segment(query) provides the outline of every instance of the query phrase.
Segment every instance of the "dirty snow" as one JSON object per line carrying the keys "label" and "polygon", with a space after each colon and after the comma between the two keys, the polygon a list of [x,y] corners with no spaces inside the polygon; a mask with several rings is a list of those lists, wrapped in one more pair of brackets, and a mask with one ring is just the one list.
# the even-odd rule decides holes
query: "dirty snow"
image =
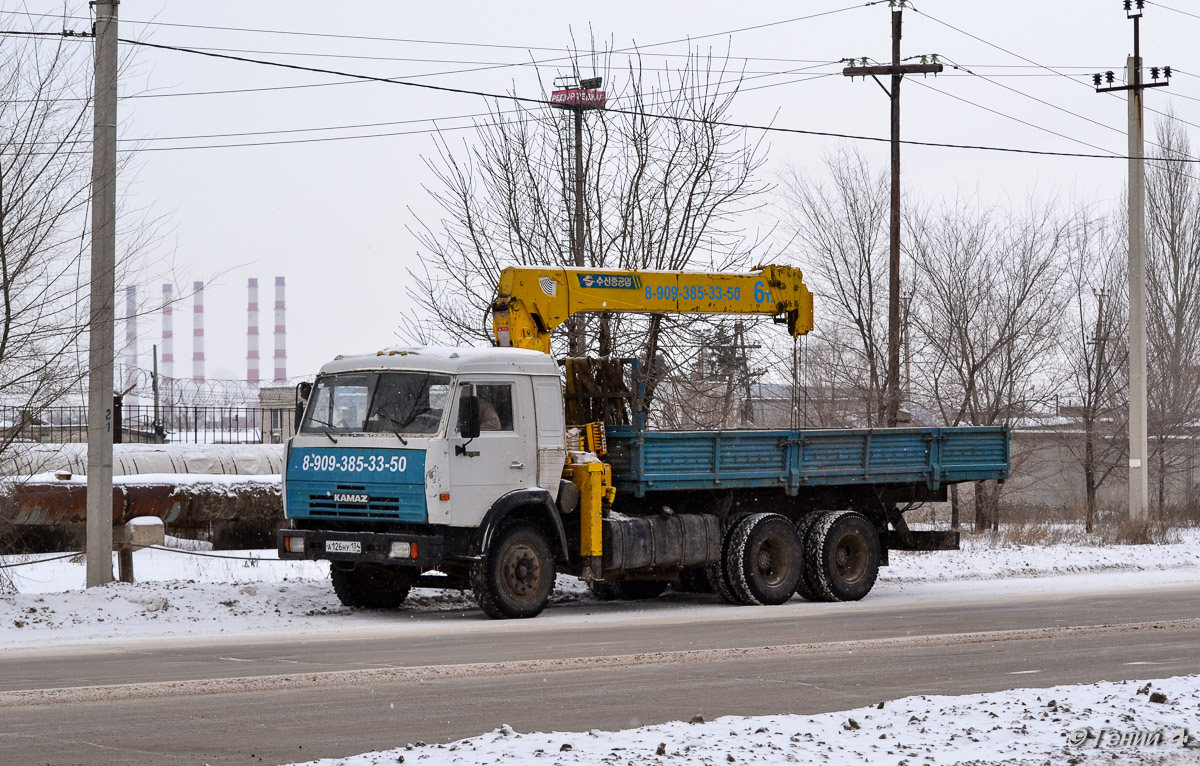
{"label": "dirty snow", "polygon": [[[1200,741],[1195,738],[1200,717],[1200,676],[1195,675],[1142,682],[1110,682],[959,696],[913,696],[853,710],[810,716],[786,715],[719,718],[711,722],[676,722],[620,731],[518,733],[506,725],[486,734],[446,744],[409,743],[394,750],[308,762],[309,766],[379,766],[398,763],[425,766],[509,763],[583,764],[694,764],[756,763],[899,764],[903,766],[946,764],[1158,764],[1174,766],[1200,762]],[[1159,736],[1155,744],[1120,744],[1126,735]]]}

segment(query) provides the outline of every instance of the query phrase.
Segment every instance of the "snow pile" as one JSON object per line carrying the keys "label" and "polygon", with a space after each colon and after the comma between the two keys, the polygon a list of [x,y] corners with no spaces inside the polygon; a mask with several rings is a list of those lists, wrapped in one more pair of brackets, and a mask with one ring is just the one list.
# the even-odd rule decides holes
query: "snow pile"
{"label": "snow pile", "polygon": [[[1200,676],[1193,675],[1149,682],[1113,682],[958,696],[913,696],[854,710],[810,716],[723,717],[711,722],[679,722],[614,732],[595,730],[582,733],[517,733],[507,725],[487,734],[447,744],[414,743],[395,750],[308,762],[308,766],[377,766],[400,763],[426,766],[513,763],[582,764],[634,764],[819,763],[840,764],[885,763],[902,765],[995,763],[1144,764],[1193,764],[1200,761],[1200,742],[1194,736],[1200,714]],[[1120,744],[1126,734],[1161,733],[1157,744]]]}
{"label": "snow pile", "polygon": [[[46,555],[0,557],[0,564],[38,562],[6,571],[19,593],[0,594],[0,644],[12,648],[24,645],[66,644],[117,639],[135,629],[142,635],[206,635],[291,632],[299,628],[311,632],[332,632],[346,629],[348,620],[359,626],[383,623],[394,625],[398,616],[444,611],[479,613],[472,594],[451,590],[413,589],[401,612],[358,611],[342,606],[332,591],[326,562],[281,561],[274,550],[212,552],[194,550],[204,544],[168,537],[171,548],[144,549],[134,552],[135,584],[117,582],[84,591],[86,565],[82,557]],[[559,577],[552,604],[590,598],[583,584],[575,578]]]}
{"label": "snow pile", "polygon": [[1179,531],[1180,542],[1151,546],[1119,545],[1094,546],[1065,544],[996,546],[988,541],[963,536],[961,551],[891,552],[889,567],[881,569],[879,581],[926,582],[1003,579],[1017,577],[1039,577],[1100,572],[1165,570],[1200,566],[1200,528],[1187,528]]}

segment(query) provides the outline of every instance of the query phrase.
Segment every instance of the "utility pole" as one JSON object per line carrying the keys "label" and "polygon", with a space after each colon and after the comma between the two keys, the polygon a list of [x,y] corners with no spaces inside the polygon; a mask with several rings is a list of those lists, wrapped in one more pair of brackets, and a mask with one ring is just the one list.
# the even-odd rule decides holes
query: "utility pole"
{"label": "utility pole", "polygon": [[114,334],[116,211],[117,33],[117,0],[95,0],[95,63],[92,186],[92,225],[90,297],[90,313],[86,543],[87,549],[86,585],[91,588],[112,582],[113,518],[113,454],[114,420]]}
{"label": "utility pole", "polygon": [[[584,199],[585,191],[582,150],[583,132],[583,112],[590,109],[603,109],[606,103],[606,93],[599,89],[602,84],[601,76],[579,80],[577,85],[552,92],[550,102],[552,107],[572,110],[574,119],[574,203],[572,249],[572,260],[575,267],[585,266],[585,234]],[[569,328],[570,356],[583,356],[581,320],[571,319]]]}
{"label": "utility pole", "polygon": [[1115,78],[1113,71],[1104,72],[1103,79],[1107,86],[1102,87],[1102,74],[1093,74],[1096,92],[1128,91],[1128,167],[1129,303],[1130,311],[1129,334],[1129,367],[1130,389],[1129,418],[1129,514],[1134,520],[1143,517],[1148,510],[1148,430],[1145,275],[1145,184],[1143,99],[1142,92],[1146,88],[1167,86],[1171,75],[1171,67],[1163,67],[1164,80],[1159,81],[1159,67],[1152,67],[1152,83],[1143,82],[1140,49],[1140,20],[1144,7],[1144,0],[1124,0],[1124,10],[1134,24],[1134,53],[1127,61],[1127,84],[1122,86],[1113,85]]}
{"label": "utility pole", "polygon": [[[848,66],[843,69],[843,76],[871,76],[889,97],[891,106],[891,186],[889,287],[887,394],[885,422],[890,428],[897,425],[900,394],[900,220],[900,86],[904,74],[939,74],[944,68],[933,55],[933,63],[927,63],[928,57],[923,55],[921,64],[901,64],[900,45],[902,31],[902,13],[907,0],[891,0],[892,14],[892,57],[890,65],[869,65],[864,57],[861,66]],[[878,75],[891,75],[891,86],[890,90],[878,79]]]}

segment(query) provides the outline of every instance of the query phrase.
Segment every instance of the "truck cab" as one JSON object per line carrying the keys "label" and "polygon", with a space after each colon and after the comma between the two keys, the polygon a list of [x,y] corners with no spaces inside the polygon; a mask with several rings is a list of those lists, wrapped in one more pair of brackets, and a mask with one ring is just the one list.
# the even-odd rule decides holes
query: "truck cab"
{"label": "truck cab", "polygon": [[[565,538],[555,503],[566,455],[561,387],[557,364],[546,354],[523,350],[420,347],[387,349],[370,355],[340,357],[323,367],[310,392],[298,432],[288,443],[283,489],[285,512],[293,527],[278,534],[282,558],[319,558],[331,561],[336,592],[349,605],[386,607],[398,604],[423,574],[437,569],[439,585],[468,587],[472,568],[481,566],[493,537],[520,525],[539,540],[525,546],[546,547],[553,557],[565,557]],[[539,570],[518,584],[535,598],[553,585],[553,560],[531,562],[521,549],[511,553],[508,565]],[[524,616],[519,604],[501,604],[502,616]]]}

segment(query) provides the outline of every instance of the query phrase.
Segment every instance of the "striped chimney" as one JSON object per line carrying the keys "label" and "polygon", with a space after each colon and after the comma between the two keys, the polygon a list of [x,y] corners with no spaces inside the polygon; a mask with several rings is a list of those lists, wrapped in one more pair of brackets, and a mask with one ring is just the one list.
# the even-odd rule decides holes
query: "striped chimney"
{"label": "striped chimney", "polygon": [[193,349],[192,372],[193,381],[197,383],[205,382],[204,329],[203,282],[197,281],[193,285],[194,296],[193,315]]}
{"label": "striped chimney", "polygon": [[173,361],[173,289],[171,284],[165,282],[162,286],[163,303],[162,308],[162,341],[161,374],[164,378],[174,378]]}
{"label": "striped chimney", "polygon": [[247,381],[256,385],[260,379],[259,330],[258,283],[257,278],[250,278],[248,282],[247,335]]}
{"label": "striped chimney", "polygon": [[137,286],[126,286],[125,334],[125,347],[124,352],[125,380],[121,390],[127,389],[137,384],[138,372],[137,367],[138,361],[137,344],[138,340],[137,323]]}
{"label": "striped chimney", "polygon": [[287,378],[286,365],[286,339],[285,278],[278,275],[275,279],[275,321],[274,382],[279,383],[285,383]]}

